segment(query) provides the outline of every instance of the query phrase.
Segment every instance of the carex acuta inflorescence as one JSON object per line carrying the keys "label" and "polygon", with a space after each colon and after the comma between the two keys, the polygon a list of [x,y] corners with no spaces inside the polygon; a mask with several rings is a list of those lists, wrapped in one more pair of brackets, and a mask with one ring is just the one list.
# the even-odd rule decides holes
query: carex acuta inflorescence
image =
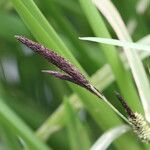
{"label": "carex acuta inflorescence", "polygon": [[92,85],[80,71],[72,64],[67,60],[52,50],[47,48],[42,45],[27,38],[22,36],[17,36],[16,34],[15,38],[22,43],[31,49],[36,53],[40,55],[46,59],[48,61],[64,72],[65,73],[57,72],[59,71],[46,70],[42,70],[42,72],[44,72],[61,79],[69,81],[74,83],[80,86],[85,88],[96,95],[100,97],[103,95],[93,86]]}
{"label": "carex acuta inflorescence", "polygon": [[[41,71],[51,75],[58,78],[69,81],[83,87],[89,91],[93,93],[97,96],[102,99],[109,105],[121,116],[117,109],[110,104],[107,100],[104,95],[99,92],[86,78],[76,67],[67,60],[52,50],[47,48],[42,45],[27,38],[22,36],[15,36],[17,40],[24,44],[25,45],[30,48],[36,53],[40,55],[46,59],[48,61],[64,72],[64,73],[56,71],[49,70],[45,70]],[[150,129],[147,123],[141,114],[137,113],[134,113],[128,105],[120,94],[116,93],[117,96],[119,100],[120,100],[128,115],[128,121],[126,122],[129,122],[133,129],[133,130],[141,140],[143,142],[150,143]]]}

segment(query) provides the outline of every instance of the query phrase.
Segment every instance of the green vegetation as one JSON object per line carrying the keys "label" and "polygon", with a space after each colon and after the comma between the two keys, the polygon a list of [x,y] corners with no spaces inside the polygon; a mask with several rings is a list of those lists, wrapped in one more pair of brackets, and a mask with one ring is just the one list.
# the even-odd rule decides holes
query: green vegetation
{"label": "green vegetation", "polygon": [[[55,51],[65,58],[77,67],[98,90],[102,91],[112,105],[116,107],[118,111],[127,117],[127,114],[119,101],[115,96],[114,91],[120,92],[134,112],[141,113],[149,122],[149,114],[150,110],[149,101],[149,73],[148,71],[150,50],[148,44],[150,44],[149,28],[149,18],[150,16],[149,3],[143,0],[130,2],[129,0],[119,2],[115,0],[111,2],[94,0],[77,0],[79,1],[67,0],[63,1],[59,0],[0,0],[0,98],[0,149],[9,150],[29,149],[34,150],[58,149],[65,150],[86,150],[92,148],[97,139],[110,130],[112,141],[107,138],[99,140],[105,143],[104,147],[108,146],[110,150],[126,150],[128,148],[134,150],[149,150],[149,145],[141,142],[133,132],[132,128],[129,128],[119,115],[115,113],[111,106],[88,91],[72,83],[55,78],[47,74],[41,72],[41,70],[58,70],[42,58],[20,43],[13,37],[16,35],[22,35],[34,40]],[[98,37],[105,38],[102,43],[95,43],[89,38],[90,42],[81,40],[78,37]],[[108,39],[117,39],[128,42],[121,43],[129,48],[119,47],[115,47],[115,41]],[[140,51],[132,48],[139,46],[131,42],[138,41],[144,50]],[[127,27],[122,27],[120,21],[117,20],[117,13],[121,15],[119,19],[125,23]],[[120,131],[124,128],[125,132],[120,137]],[[115,14],[112,2],[118,11]],[[100,147],[104,143],[98,143]]]}

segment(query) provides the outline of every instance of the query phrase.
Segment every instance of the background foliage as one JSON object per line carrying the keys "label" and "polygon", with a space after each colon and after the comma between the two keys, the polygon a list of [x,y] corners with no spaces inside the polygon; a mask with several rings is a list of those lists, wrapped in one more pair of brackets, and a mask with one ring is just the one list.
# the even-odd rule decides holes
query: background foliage
{"label": "background foliage", "polygon": [[[78,37],[89,36],[96,36],[108,38],[117,38],[115,31],[111,27],[104,16],[97,10],[90,0],[67,0],[63,1],[59,0],[34,0],[0,0],[0,149],[12,149],[16,150],[23,149],[39,149],[86,150],[90,148],[101,135],[109,129],[125,123],[116,115],[111,108],[102,101],[100,101],[90,93],[79,87],[44,74],[40,71],[44,69],[55,69],[39,56],[35,55],[32,51],[19,43],[15,40],[14,35],[23,35],[39,42],[48,47],[53,49],[77,66],[98,89],[102,91],[109,101],[121,112],[126,115],[121,105],[114,95],[114,91],[120,91],[134,111],[143,112],[143,110],[133,76],[132,77],[131,71],[126,69],[120,55],[122,51],[116,47],[110,46],[103,44],[98,44],[79,40]],[[149,19],[150,15],[149,4],[144,0],[131,0],[122,1],[112,0],[113,4],[115,5],[127,27],[133,41],[137,41],[148,35],[150,31],[149,26],[150,22]],[[123,150],[128,145],[130,149],[136,150],[149,149],[149,146],[141,143],[131,130],[115,140],[109,147],[110,150]],[[149,76],[148,70],[149,60],[146,56],[143,62],[145,69]],[[147,43],[150,42],[150,37]]]}

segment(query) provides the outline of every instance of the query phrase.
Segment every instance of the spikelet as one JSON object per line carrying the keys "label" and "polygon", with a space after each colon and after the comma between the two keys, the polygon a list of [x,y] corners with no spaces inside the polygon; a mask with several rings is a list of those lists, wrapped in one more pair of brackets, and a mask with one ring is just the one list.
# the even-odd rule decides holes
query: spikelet
{"label": "spikelet", "polygon": [[[76,67],[64,58],[52,50],[47,48],[42,45],[27,38],[22,36],[17,36],[16,34],[15,38],[19,41],[24,44],[28,47],[30,48],[36,53],[42,56],[48,61],[59,68],[60,69],[62,70],[70,76],[67,77],[72,77],[75,81],[76,82],[81,84],[88,85],[89,83],[84,76]],[[54,76],[56,75],[54,74],[53,74]],[[59,77],[61,77],[60,75]]]}
{"label": "spikelet", "polygon": [[136,112],[133,112],[132,110],[121,95],[119,93],[115,92],[116,95],[118,99],[119,99],[128,115],[128,119],[130,123],[130,124],[132,127],[133,131],[143,143],[150,143],[150,128],[148,124],[145,120],[143,116],[140,114]]}
{"label": "spikelet", "polygon": [[17,36],[16,34],[15,38],[20,42],[25,45],[29,48],[33,50],[36,53],[40,55],[46,59],[49,62],[54,65],[58,68],[64,72],[65,73],[63,73],[56,71],[48,70],[44,70],[41,72],[47,73],[55,77],[60,79],[69,81],[78,85],[82,87],[83,87],[91,92],[97,96],[101,98],[104,96],[92,85],[90,83],[82,73],[72,64],[67,60],[55,52],[51,49],[49,49],[40,44],[29,39],[23,36]]}
{"label": "spikelet", "polygon": [[136,117],[128,117],[129,120],[133,129],[134,133],[137,134],[137,135],[142,142],[146,143],[150,143],[150,128],[148,124],[145,120],[143,116],[140,114],[136,112],[135,114],[134,112],[134,116]]}

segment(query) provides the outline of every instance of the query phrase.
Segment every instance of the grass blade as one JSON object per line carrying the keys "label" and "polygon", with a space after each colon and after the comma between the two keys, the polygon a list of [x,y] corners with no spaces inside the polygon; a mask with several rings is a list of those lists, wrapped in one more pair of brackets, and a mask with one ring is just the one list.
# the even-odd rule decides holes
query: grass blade
{"label": "grass blade", "polygon": [[130,42],[123,41],[115,39],[111,39],[98,37],[81,37],[78,39],[82,40],[96,42],[105,44],[117,46],[126,48],[130,48],[134,49],[139,50],[149,51],[150,53],[150,46],[148,45],[141,44]]}
{"label": "grass blade", "polygon": [[[108,62],[110,65],[116,79],[116,81],[120,90],[122,94],[125,98],[131,107],[132,105],[133,109],[135,109],[141,111],[142,111],[142,108],[140,104],[140,101],[136,90],[130,74],[125,69],[119,57],[119,55],[115,48],[112,46],[104,45],[100,45],[101,50],[103,50]],[[96,36],[100,37],[111,38],[109,33],[97,9],[93,6],[91,1],[89,0],[79,0],[82,8],[85,13],[91,27],[95,35]],[[127,91],[131,93],[126,93],[126,89],[131,89]],[[124,80],[121,79],[123,78]],[[139,99],[139,102],[136,101],[138,101]],[[96,19],[93,19],[94,18]]]}
{"label": "grass blade", "polygon": [[[16,135],[17,136],[23,137],[21,138],[24,139],[27,144],[29,148],[34,149],[40,149],[47,150],[51,149],[49,148],[45,145],[36,137],[35,136],[32,132],[20,119],[0,98],[0,122],[6,126],[10,126],[9,127]],[[19,127],[18,125],[19,123]]]}
{"label": "grass blade", "polygon": [[110,145],[113,141],[126,132],[129,131],[130,127],[126,125],[121,125],[119,126],[118,126],[114,128],[111,129],[103,134],[94,144],[91,148],[90,150],[106,150]]}
{"label": "grass blade", "polygon": [[90,145],[90,141],[87,133],[85,129],[86,129],[80,121],[77,115],[73,109],[71,105],[68,100],[69,100],[69,99],[65,97],[64,99],[64,103],[67,119],[67,125],[66,123],[67,127],[69,140],[71,150],[85,150],[89,149],[91,144]]}

